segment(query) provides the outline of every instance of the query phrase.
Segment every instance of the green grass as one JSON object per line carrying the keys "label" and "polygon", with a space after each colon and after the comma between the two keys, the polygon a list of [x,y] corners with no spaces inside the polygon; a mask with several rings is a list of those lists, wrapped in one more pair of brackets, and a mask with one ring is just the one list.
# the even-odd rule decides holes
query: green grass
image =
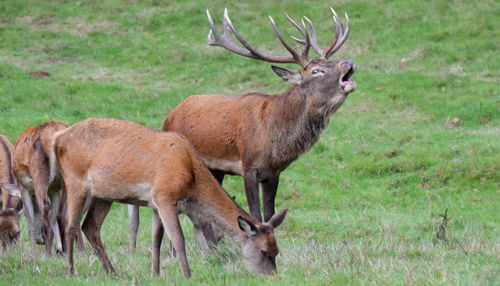
{"label": "green grass", "polygon": [[[359,86],[331,121],[328,128],[314,148],[295,162],[282,174],[276,207],[291,209],[284,223],[277,231],[281,252],[278,258],[279,274],[270,278],[256,277],[247,271],[238,249],[230,242],[224,242],[216,253],[205,253],[197,249],[189,223],[183,218],[193,276],[190,281],[184,281],[177,260],[163,251],[160,278],[150,276],[151,210],[142,209],[138,253],[129,255],[125,205],[115,204],[104,225],[103,239],[117,272],[116,276],[106,277],[92,252],[75,255],[77,276],[67,278],[63,258],[30,256],[27,232],[23,219],[22,240],[18,248],[0,256],[0,285],[88,284],[143,285],[151,284],[318,285],[354,284],[467,285],[494,285],[500,282],[500,261],[500,111],[500,5],[494,0],[462,1],[366,1],[247,1],[229,4],[224,1],[190,1],[181,5],[164,1],[27,1],[5,0],[0,2],[0,131],[13,142],[23,130],[47,120],[57,120],[72,124],[91,116],[121,118],[158,128],[166,114],[182,100],[192,94],[222,93],[236,95],[252,91],[279,93],[288,87],[271,70],[268,64],[237,56],[220,48],[206,46],[208,27],[204,9],[208,7],[219,24],[225,5],[242,34],[259,48],[278,54],[286,54],[272,32],[266,15],[274,16],[284,33],[296,32],[280,15],[285,11],[293,17],[308,16],[316,23],[321,44],[325,46],[332,37],[332,22],[327,8],[332,5],[340,12],[347,11],[351,19],[351,35],[346,44],[334,58],[352,58],[358,66],[354,79]],[[223,185],[246,208],[241,178],[231,176]],[[448,244],[435,240],[442,214],[447,209],[451,219],[447,228]],[[50,72],[51,77],[33,78],[28,73],[39,70]],[[459,119],[458,125],[449,124],[455,118]]]}

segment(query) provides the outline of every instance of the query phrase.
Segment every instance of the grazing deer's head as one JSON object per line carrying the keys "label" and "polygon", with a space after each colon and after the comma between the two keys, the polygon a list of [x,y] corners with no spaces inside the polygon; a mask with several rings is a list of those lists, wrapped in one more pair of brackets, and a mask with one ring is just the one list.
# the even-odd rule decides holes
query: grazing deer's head
{"label": "grazing deer's head", "polygon": [[[297,42],[304,46],[301,52],[295,51],[283,38],[272,17],[270,17],[272,26],[278,38],[285,48],[290,52],[291,56],[277,56],[264,54],[256,50],[241,36],[229,17],[226,8],[224,12],[223,25],[223,35],[218,32],[208,10],[207,14],[211,28],[208,37],[208,45],[217,45],[242,56],[273,63],[292,63],[300,65],[303,69],[299,71],[272,66],[273,70],[284,80],[299,86],[303,94],[310,96],[315,96],[325,100],[336,98],[344,98],[349,93],[355,90],[356,84],[350,80],[355,70],[355,63],[351,60],[328,61],[328,59],[343,45],[349,34],[349,19],[346,13],[346,26],[345,31],[341,21],[336,12],[330,7],[336,27],[336,35],[332,43],[323,50],[317,43],[317,35],[315,27],[311,20],[304,16],[301,25],[285,14],[285,16],[305,39],[291,37]],[[320,55],[320,59],[311,59],[308,54],[311,48]],[[242,46],[236,43],[229,34],[231,30]],[[307,30],[305,22],[309,24],[311,34]]]}
{"label": "grazing deer's head", "polygon": [[274,215],[267,223],[259,224],[255,224],[241,217],[238,218],[238,222],[240,229],[248,235],[242,246],[243,255],[250,270],[261,275],[272,275],[276,270],[276,257],[279,251],[278,248],[274,233],[274,229],[282,223],[287,213],[287,209],[284,209]]}
{"label": "grazing deer's head", "polygon": [[[22,209],[21,206],[17,206],[13,207],[9,206],[5,209],[0,211],[0,250],[2,250],[9,245],[13,244],[17,244],[18,239],[20,234],[19,221],[19,214]],[[3,189],[8,192],[12,196],[21,197],[19,189],[12,190],[4,187],[8,184],[5,184],[0,183],[0,189]]]}

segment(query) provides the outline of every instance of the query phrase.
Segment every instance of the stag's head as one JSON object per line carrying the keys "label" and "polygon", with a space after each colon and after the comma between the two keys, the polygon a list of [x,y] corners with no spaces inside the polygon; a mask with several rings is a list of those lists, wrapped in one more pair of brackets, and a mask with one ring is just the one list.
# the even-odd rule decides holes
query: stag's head
{"label": "stag's head", "polygon": [[[8,245],[17,244],[19,237],[20,233],[19,222],[19,213],[22,209],[22,203],[19,201],[19,205],[14,207],[8,206],[2,210],[0,210],[0,250],[2,250]],[[14,191],[6,190],[5,185],[0,182],[0,188],[3,191],[8,191],[10,195],[20,197],[20,193],[18,189]]]}
{"label": "stag's head", "polygon": [[279,251],[278,248],[274,233],[274,229],[282,223],[287,213],[287,208],[277,213],[266,223],[255,223],[240,217],[238,219],[239,228],[245,233],[245,238],[242,244],[242,249],[245,260],[248,267],[252,272],[262,275],[273,275],[276,271],[276,257]]}
{"label": "stag's head", "polygon": [[[300,33],[303,39],[292,37],[295,41],[304,46],[302,51],[298,52],[284,40],[272,17],[270,17],[272,26],[279,40],[291,55],[285,56],[266,55],[253,48],[240,34],[228,16],[227,8],[224,12],[223,25],[223,35],[218,32],[210,14],[207,9],[207,14],[211,28],[208,37],[208,44],[222,47],[242,56],[273,63],[293,63],[301,66],[302,70],[294,70],[273,66],[273,70],[285,81],[299,85],[305,94],[313,94],[322,97],[333,98],[331,97],[345,98],[346,95],[355,90],[356,84],[350,80],[355,70],[355,63],[351,60],[330,61],[329,59],[345,42],[349,34],[349,19],[346,13],[346,25],[345,29],[336,12],[331,8],[336,29],[335,37],[330,45],[323,49],[318,45],[316,29],[312,21],[305,16],[299,24],[286,14],[284,15]],[[311,59],[308,54],[311,48],[320,55],[320,59]],[[237,44],[231,36],[231,31],[241,44]],[[310,34],[306,26],[306,21],[310,29]]]}

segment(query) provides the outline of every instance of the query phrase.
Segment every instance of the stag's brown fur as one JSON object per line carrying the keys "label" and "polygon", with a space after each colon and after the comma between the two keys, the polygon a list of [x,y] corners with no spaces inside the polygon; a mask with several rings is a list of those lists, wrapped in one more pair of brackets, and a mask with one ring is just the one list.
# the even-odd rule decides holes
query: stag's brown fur
{"label": "stag's brown fur", "polygon": [[[57,215],[60,210],[61,190],[63,183],[59,178],[50,183],[50,171],[49,156],[50,146],[53,134],[68,127],[66,124],[59,122],[46,122],[32,128],[25,130],[19,137],[14,148],[13,155],[13,173],[17,180],[23,187],[23,200],[26,210],[26,217],[28,222],[31,242],[33,251],[35,251],[35,242],[41,244],[45,244],[46,253],[49,254],[51,250],[52,242],[55,235],[57,246],[57,252],[63,252],[62,246],[60,228],[57,222]],[[52,203],[49,202],[48,197],[50,197]]]}
{"label": "stag's brown fur", "polygon": [[[340,107],[351,90],[347,91],[340,85],[341,79],[354,68],[351,61],[330,62],[314,60],[301,72],[302,80],[301,84],[295,85],[279,96],[253,93],[238,97],[232,97],[220,95],[198,95],[190,96],[171,111],[163,122],[162,130],[181,132],[196,147],[205,163],[221,181],[225,173],[245,176],[245,187],[250,208],[252,215],[260,220],[260,210],[258,194],[258,183],[262,181],[265,208],[264,212],[266,221],[274,214],[274,200],[280,172],[284,170],[288,165],[313,146],[328,123],[330,118]],[[311,70],[320,68],[326,72],[321,81],[311,75]]]}
{"label": "stag's brown fur", "polygon": [[[171,112],[163,122],[162,130],[175,131],[186,136],[200,152],[202,158],[221,184],[225,174],[235,174],[244,176],[245,190],[251,214],[262,222],[259,194],[259,182],[263,185],[264,219],[268,220],[274,213],[275,198],[281,172],[293,161],[313,146],[327,125],[330,118],[341,105],[349,93],[355,90],[356,84],[350,81],[356,67],[351,60],[333,61],[328,60],[345,42],[349,34],[349,20],[347,13],[345,30],[335,10],[330,7],[336,27],[336,36],[331,44],[324,49],[318,45],[316,31],[313,24],[308,18],[304,17],[301,25],[285,14],[288,19],[305,39],[293,39],[305,46],[301,52],[296,51],[286,42],[272,18],[270,18],[274,30],[280,41],[290,53],[290,57],[269,55],[255,49],[241,37],[225,8],[222,34],[218,31],[208,10],[207,14],[210,26],[208,44],[222,47],[239,55],[272,63],[294,63],[301,66],[303,70],[298,71],[272,66],[273,70],[284,80],[295,85],[282,94],[273,96],[260,93],[252,93],[237,97],[230,97],[219,95],[195,95],[186,99]],[[308,54],[311,48],[320,55],[320,59],[311,59]],[[309,23],[310,33],[306,29],[305,22]],[[234,42],[235,37],[241,44]]]}
{"label": "stag's brown fur", "polygon": [[186,213],[196,226],[213,225],[235,241],[242,249],[250,268],[261,274],[269,274],[275,271],[275,257],[277,253],[277,246],[273,230],[284,218],[286,211],[279,212],[268,224],[260,224],[242,210],[220,186],[197,156],[196,152],[187,140],[179,134],[170,132],[161,132],[133,123],[119,120],[103,119],[88,119],[54,135],[54,161],[56,158],[66,185],[68,209],[67,216],[67,263],[69,273],[73,273],[73,260],[72,247],[74,236],[74,231],[78,226],[84,202],[91,198],[90,208],[82,226],[83,231],[96,251],[106,273],[112,273],[114,270],[105,252],[100,236],[100,228],[110,208],[112,201],[152,207],[155,214],[153,237],[153,273],[157,274],[159,270],[159,248],[163,232],[162,223],[179,257],[185,278],[191,275],[186,256],[183,235],[178,218],[178,212]]}

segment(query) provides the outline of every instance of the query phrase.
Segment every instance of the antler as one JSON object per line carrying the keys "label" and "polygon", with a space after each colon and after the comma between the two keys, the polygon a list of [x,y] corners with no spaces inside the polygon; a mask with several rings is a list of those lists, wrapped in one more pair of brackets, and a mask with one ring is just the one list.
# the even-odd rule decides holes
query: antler
{"label": "antler", "polygon": [[[228,16],[227,8],[225,8],[223,22],[223,34],[220,34],[217,30],[208,9],[206,11],[210,26],[210,30],[208,36],[208,44],[222,47],[237,54],[247,57],[259,60],[276,63],[294,63],[305,67],[310,60],[308,54],[309,48],[311,45],[311,41],[304,24],[301,26],[287,15],[285,15],[290,22],[294,25],[305,38],[303,41],[304,48],[301,53],[297,53],[283,38],[272,17],[269,17],[273,28],[278,38],[285,48],[290,52],[291,56],[276,56],[264,54],[254,49],[240,34]],[[242,47],[234,41],[230,35],[229,28],[243,46]]]}
{"label": "antler", "polygon": [[318,45],[317,40],[317,35],[316,30],[314,25],[310,19],[304,16],[304,18],[308,23],[311,29],[311,34],[308,38],[303,32],[302,35],[307,39],[304,40],[292,37],[297,42],[306,46],[308,45],[307,41],[309,40],[309,45],[322,57],[320,58],[326,60],[332,55],[343,45],[347,38],[349,34],[350,28],[350,22],[347,13],[345,13],[346,23],[346,27],[345,31],[341,21],[334,9],[331,6],[330,9],[333,15],[333,19],[335,23],[336,28],[336,32],[335,37],[332,43],[324,50]]}

